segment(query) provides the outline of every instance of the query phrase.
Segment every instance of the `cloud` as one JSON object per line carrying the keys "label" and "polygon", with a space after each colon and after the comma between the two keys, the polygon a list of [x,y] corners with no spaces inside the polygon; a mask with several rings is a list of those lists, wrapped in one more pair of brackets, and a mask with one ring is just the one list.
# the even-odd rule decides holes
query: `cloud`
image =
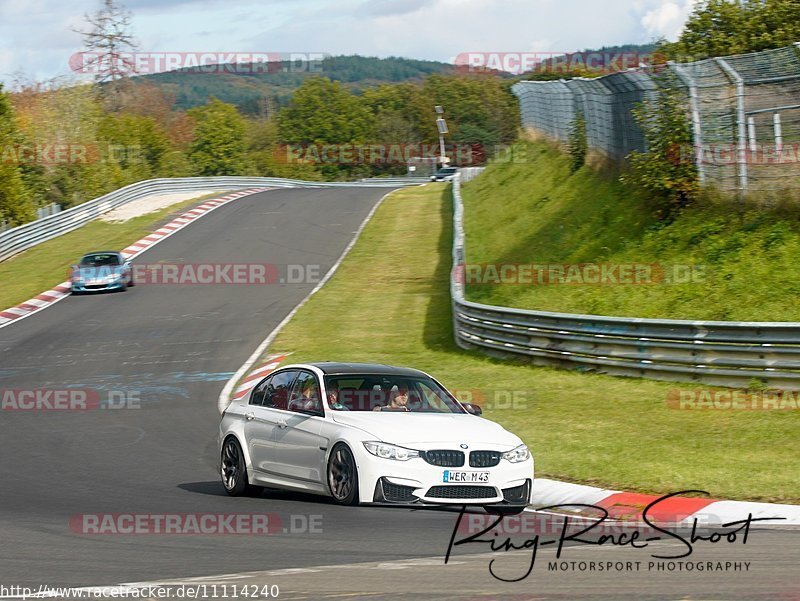
{"label": "cloud", "polygon": [[[392,55],[441,60],[449,60],[463,52],[519,52],[536,51],[569,52],[581,49],[628,42],[639,43],[650,41],[650,35],[641,25],[640,14],[632,13],[626,0],[602,3],[591,0],[573,0],[568,4],[554,0],[430,0],[424,8],[407,13],[375,15],[364,11],[363,4],[339,4],[334,11],[329,5],[316,12],[309,12],[254,37],[257,48],[269,43],[272,47],[327,52],[332,54],[351,53],[385,56]],[[655,2],[651,0],[645,8],[651,8]]]}
{"label": "cloud", "polygon": [[[332,54],[360,54],[370,56],[394,56],[449,61],[463,52],[569,52],[607,45],[648,42],[661,35],[674,38],[692,7],[692,0],[573,0],[566,2],[560,0],[128,0],[123,2],[133,13],[133,31],[142,51],[277,52],[322,52]],[[97,11],[101,0],[0,0],[0,81],[8,81],[8,75],[18,70],[38,79],[69,73],[68,57],[80,48],[82,39],[69,28],[82,25],[84,14]]]}
{"label": "cloud", "polygon": [[686,0],[682,3],[670,1],[662,2],[659,6],[647,11],[641,18],[642,26],[654,37],[664,37],[673,42],[678,38],[683,26],[691,12],[694,5],[694,0]]}
{"label": "cloud", "polygon": [[416,12],[427,5],[431,5],[429,0],[369,0],[361,5],[364,14],[376,16],[403,15]]}

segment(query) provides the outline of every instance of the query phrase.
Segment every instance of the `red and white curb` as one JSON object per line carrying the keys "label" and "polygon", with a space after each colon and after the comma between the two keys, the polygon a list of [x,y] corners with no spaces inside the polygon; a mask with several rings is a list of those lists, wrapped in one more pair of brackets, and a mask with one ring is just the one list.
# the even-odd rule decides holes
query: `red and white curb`
{"label": "red and white curb", "polygon": [[257,368],[248,373],[235,390],[231,401],[238,401],[247,395],[255,387],[259,380],[266,376],[277,368],[287,355],[283,354],[275,354],[267,356],[262,364]]}
{"label": "red and white curb", "polygon": [[[691,524],[695,519],[702,525],[719,525],[745,519],[750,513],[753,518],[785,518],[758,522],[757,525],[800,525],[800,505],[720,500],[698,497],[687,497],[675,496],[661,501],[647,512],[653,522],[681,524]],[[534,480],[533,508],[574,503],[598,506],[606,510],[610,519],[640,521],[643,509],[661,497],[657,495],[624,492],[540,478]],[[587,509],[576,513],[599,517],[599,511]],[[563,507],[564,510],[571,511],[578,508]]]}
{"label": "red and white curb", "polygon": [[[195,220],[228,203],[243,197],[270,189],[271,188],[253,188],[236,192],[214,199],[206,201],[175,219],[147,236],[125,248],[121,252],[127,259],[131,259],[144,252],[159,242],[194,222]],[[66,281],[16,306],[0,311],[0,328],[38,312],[69,296],[70,282]]]}

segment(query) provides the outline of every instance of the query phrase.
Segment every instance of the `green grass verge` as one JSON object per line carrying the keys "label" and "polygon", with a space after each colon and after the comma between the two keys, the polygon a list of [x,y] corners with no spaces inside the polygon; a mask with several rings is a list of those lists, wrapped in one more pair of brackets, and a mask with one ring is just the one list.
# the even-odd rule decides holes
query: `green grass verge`
{"label": "green grass verge", "polygon": [[227,192],[217,192],[177,203],[163,209],[118,223],[95,220],[73,231],[43,243],[0,263],[0,310],[19,304],[64,281],[69,277],[70,265],[75,263],[82,254],[96,250],[120,250],[151,233],[173,218],[178,213],[207,199],[223,196]]}
{"label": "green grass verge", "polygon": [[481,177],[463,186],[468,264],[565,264],[588,263],[623,264],[661,264],[670,273],[695,265],[694,282],[639,285],[498,285],[494,282],[467,286],[467,297],[476,302],[560,312],[659,318],[753,321],[800,321],[800,304],[794,301],[800,292],[800,208],[788,206],[766,209],[734,201],[720,202],[705,201],[681,212],[671,224],[659,222],[646,203],[612,176],[606,176],[586,167],[571,175],[568,157],[543,142],[519,144],[517,154],[527,157],[525,162],[492,164]]}
{"label": "green grass verge", "polygon": [[517,408],[489,408],[485,415],[520,435],[535,452],[538,476],[637,491],[659,493],[698,488],[722,498],[800,502],[797,475],[800,471],[800,458],[790,450],[800,424],[799,412],[689,411],[668,408],[665,401],[670,390],[692,387],[644,380],[617,378],[529,366],[458,349],[453,342],[448,281],[452,231],[449,186],[432,185],[395,192],[385,200],[333,278],[301,308],[274,342],[269,352],[293,352],[289,361],[337,360],[379,362],[416,367],[432,374],[450,389],[526,391]]}

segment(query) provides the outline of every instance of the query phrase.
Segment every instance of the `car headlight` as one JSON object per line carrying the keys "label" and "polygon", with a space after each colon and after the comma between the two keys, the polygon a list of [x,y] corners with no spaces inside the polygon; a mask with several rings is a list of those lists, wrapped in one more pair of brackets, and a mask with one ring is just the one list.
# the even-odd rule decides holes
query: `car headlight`
{"label": "car headlight", "polygon": [[363,443],[368,452],[378,457],[383,458],[404,461],[419,457],[418,451],[386,443],[374,441],[363,442]]}
{"label": "car headlight", "polygon": [[114,274],[110,274],[107,276],[107,280],[111,282],[115,281],[121,278],[123,274],[117,273],[112,273]]}
{"label": "car headlight", "polygon": [[516,463],[525,461],[529,459],[531,455],[529,450],[526,445],[523,444],[507,452],[503,453],[502,457],[512,463]]}

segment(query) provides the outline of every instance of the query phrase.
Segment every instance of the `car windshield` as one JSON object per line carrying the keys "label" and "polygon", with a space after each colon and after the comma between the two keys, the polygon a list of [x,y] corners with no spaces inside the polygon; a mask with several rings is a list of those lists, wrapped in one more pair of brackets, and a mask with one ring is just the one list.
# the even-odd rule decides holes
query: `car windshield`
{"label": "car windshield", "polygon": [[443,388],[431,378],[373,374],[357,375],[326,375],[325,382],[330,407],[335,410],[364,411],[371,411],[388,413],[397,412],[453,413],[466,413],[459,403]]}
{"label": "car windshield", "polygon": [[441,168],[437,173],[441,175],[446,175],[455,173],[457,170],[457,168]]}
{"label": "car windshield", "polygon": [[120,264],[119,256],[115,254],[104,253],[102,254],[93,254],[84,256],[80,262],[80,267],[116,266]]}

